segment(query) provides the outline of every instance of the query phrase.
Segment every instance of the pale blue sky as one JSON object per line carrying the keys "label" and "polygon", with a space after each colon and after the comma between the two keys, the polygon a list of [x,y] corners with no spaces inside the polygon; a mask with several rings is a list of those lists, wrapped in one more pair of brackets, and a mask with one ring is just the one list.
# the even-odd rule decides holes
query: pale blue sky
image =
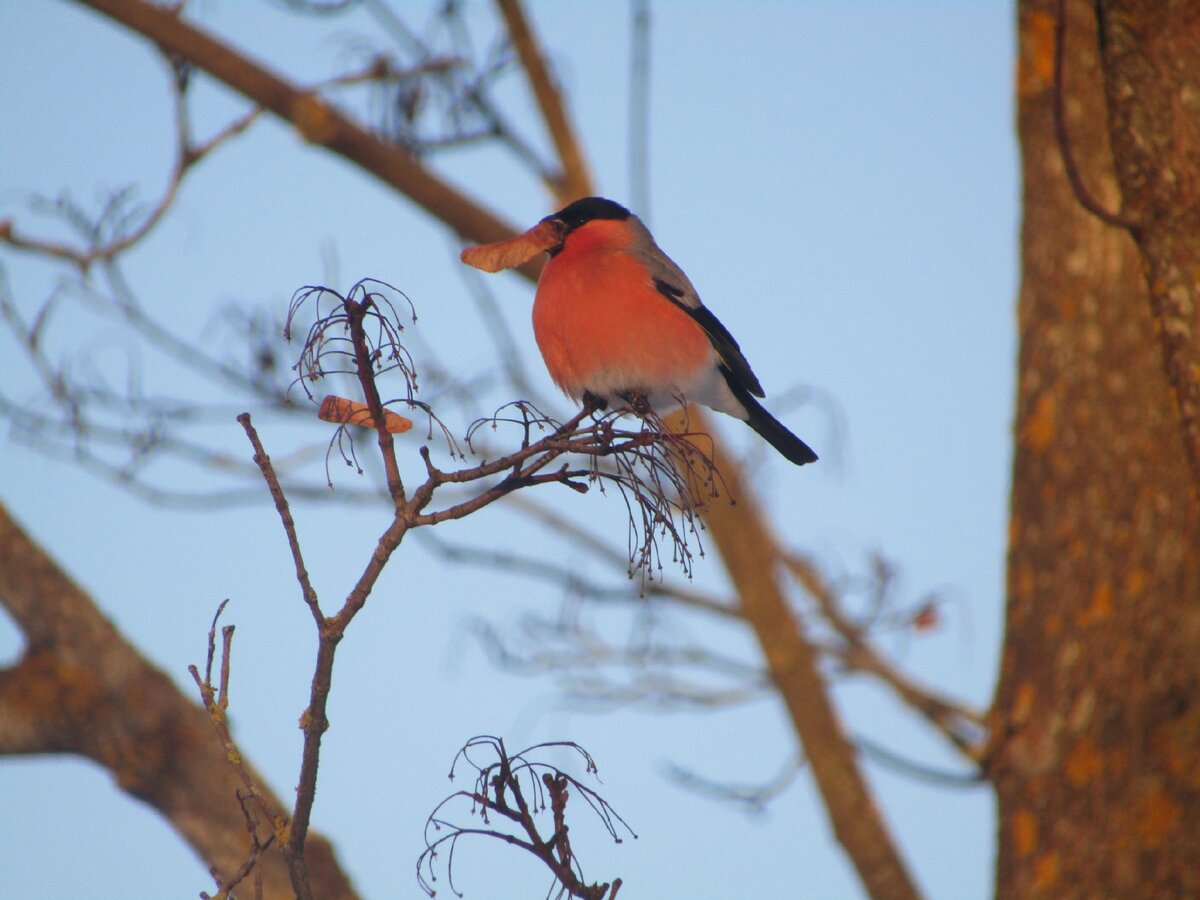
{"label": "pale blue sky", "polygon": [[[915,674],[983,708],[989,702],[1000,642],[1014,345],[1017,173],[1012,119],[1013,9],[998,0],[928,2],[655,2],[648,224],[744,348],[780,416],[823,455],[822,463],[798,470],[758,449],[749,430],[730,420],[721,430],[756,456],[761,491],[782,537],[851,572],[875,549],[898,562],[902,598],[944,588],[952,599],[939,633],[888,644]],[[552,610],[560,595],[511,577],[450,570],[415,544],[404,546],[340,653],[314,825],[332,837],[364,897],[422,897],[412,875],[425,816],[450,788],[444,777],[456,748],[474,733],[504,734],[512,745],[575,738],[598,758],[606,795],[642,837],[618,847],[572,836],[593,877],[623,876],[622,897],[860,897],[856,880],[836,847],[805,775],[759,819],[686,793],[660,777],[666,762],[737,782],[767,780],[790,755],[792,734],[775,703],[700,715],[635,710],[596,716],[558,709],[550,683],[498,673],[462,629],[472,613],[510,622],[524,609]],[[299,763],[299,730],[314,643],[276,516],[267,504],[214,514],[151,508],[65,463],[44,458],[0,434],[0,498],[152,659],[185,686],[217,602],[230,596],[229,620],[238,624],[233,713],[239,739],[281,794],[289,795]],[[145,301],[185,332],[202,337],[217,307],[236,298],[282,309],[297,286],[326,279],[331,247],[343,285],[368,274],[401,286],[417,305],[421,339],[475,371],[488,354],[446,235],[363,175],[266,121],[194,172],[165,224],[129,260],[127,273]],[[71,2],[7,2],[0,37],[0,214],[26,224],[25,193],[70,191],[86,202],[132,182],[154,197],[169,165],[169,105],[159,62],[143,44]],[[0,878],[5,896],[80,900],[193,896],[212,885],[202,867],[152,812],[119,794],[107,775],[85,761],[0,760]],[[602,192],[627,202],[628,5],[621,3],[530,2],[531,15],[560,72]],[[988,897],[994,845],[990,792],[932,787],[868,763],[868,773],[919,882],[930,898]],[[298,79],[309,80],[336,72],[355,26],[293,19],[273,3],[198,3],[203,23]],[[330,603],[349,587],[387,513],[298,505],[297,518],[317,585]],[[836,693],[852,731],[936,766],[954,765],[918,722],[866,684],[848,681]],[[541,895],[547,879],[508,849],[462,845],[456,882],[470,900]],[[530,179],[461,153],[440,165],[516,224],[531,224],[550,209]],[[523,548],[551,540],[498,508],[446,529],[445,538],[484,542],[510,537]],[[528,327],[529,287],[510,275],[494,282],[542,393],[551,394]],[[52,269],[3,250],[0,259],[19,301],[32,304],[52,284]],[[62,331],[60,349],[113,354],[120,333],[111,325]],[[37,394],[8,335],[0,337],[5,394],[26,401]],[[610,496],[556,497],[564,513],[623,528]],[[200,87],[197,132],[206,134],[239,107],[224,91]],[[832,396],[844,429],[836,437],[820,405],[779,403],[798,386]],[[724,591],[718,566],[706,558],[696,563],[696,586]],[[231,454],[249,454],[233,420],[213,431]],[[284,454],[295,431],[265,428],[268,450]],[[0,658],[18,652],[12,625],[0,620]],[[505,95],[528,107],[519,81]],[[487,885],[502,865],[504,889]]]}

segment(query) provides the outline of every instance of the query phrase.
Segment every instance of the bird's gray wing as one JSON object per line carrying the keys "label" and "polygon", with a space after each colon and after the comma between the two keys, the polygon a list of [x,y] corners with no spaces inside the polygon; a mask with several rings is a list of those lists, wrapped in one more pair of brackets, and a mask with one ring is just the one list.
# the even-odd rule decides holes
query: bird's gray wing
{"label": "bird's gray wing", "polygon": [[682,270],[657,246],[649,232],[639,220],[635,227],[638,236],[628,250],[646,267],[657,291],[692,317],[704,330],[724,364],[723,371],[727,379],[736,379],[737,383],[754,396],[763,397],[764,391],[735,339],[720,321],[702,303],[695,288]]}

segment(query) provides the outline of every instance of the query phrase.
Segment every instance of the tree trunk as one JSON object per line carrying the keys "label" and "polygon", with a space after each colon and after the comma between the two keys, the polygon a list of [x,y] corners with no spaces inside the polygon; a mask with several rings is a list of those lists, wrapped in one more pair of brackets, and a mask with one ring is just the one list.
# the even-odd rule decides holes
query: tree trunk
{"label": "tree trunk", "polygon": [[[1158,21],[1153,28],[1087,0],[1066,3],[1063,122],[1080,180],[1096,203],[1135,225],[1126,231],[1085,210],[1070,184],[1053,117],[1055,10],[1050,0],[1020,0],[1019,13],[1018,121],[1024,182],[1017,412],[1005,644],[992,724],[991,772],[999,800],[998,898],[1200,896],[1200,519],[1176,377],[1147,283],[1160,292],[1162,260],[1148,258],[1145,204],[1133,192],[1159,189],[1159,182],[1137,184],[1129,147],[1160,146],[1195,134],[1197,95],[1180,100],[1193,125],[1190,133],[1166,116],[1141,116],[1112,62],[1118,24],[1124,58],[1156,46],[1162,72],[1172,71],[1171,42],[1153,43],[1173,26]],[[1178,172],[1175,202],[1192,215],[1155,221],[1157,241],[1194,260],[1198,232],[1185,230],[1199,205],[1195,185]],[[1176,278],[1195,292],[1197,271],[1194,264]],[[1189,36],[1194,58],[1200,36]],[[1099,40],[1098,17],[1108,41]]]}

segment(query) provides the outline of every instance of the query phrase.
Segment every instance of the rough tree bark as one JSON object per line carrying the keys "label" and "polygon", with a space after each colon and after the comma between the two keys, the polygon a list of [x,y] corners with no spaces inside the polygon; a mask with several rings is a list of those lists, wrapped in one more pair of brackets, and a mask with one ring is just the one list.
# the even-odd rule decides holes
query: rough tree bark
{"label": "rough tree bark", "polygon": [[1200,6],[1191,0],[1140,0],[1136,2],[1107,2],[1098,7],[1104,83],[1109,112],[1109,129],[1117,175],[1125,202],[1125,215],[1138,224],[1131,230],[1141,254],[1165,368],[1180,408],[1182,437],[1196,486],[1200,491],[1200,345],[1196,339],[1200,322],[1200,150]]}
{"label": "rough tree bark", "polygon": [[1189,459],[1189,427],[1177,401],[1178,379],[1196,376],[1180,369],[1174,333],[1160,341],[1164,298],[1193,335],[1197,272],[1197,93],[1193,83],[1200,74],[1200,21],[1194,4],[1067,2],[1063,106],[1069,156],[1093,201],[1136,226],[1122,229],[1084,209],[1069,181],[1053,120],[1055,9],[1051,0],[1020,0],[1019,9],[1018,121],[1024,179],[1017,413],[1005,645],[992,722],[990,769],[999,800],[998,898],[1199,895],[1200,748],[1200,517]]}

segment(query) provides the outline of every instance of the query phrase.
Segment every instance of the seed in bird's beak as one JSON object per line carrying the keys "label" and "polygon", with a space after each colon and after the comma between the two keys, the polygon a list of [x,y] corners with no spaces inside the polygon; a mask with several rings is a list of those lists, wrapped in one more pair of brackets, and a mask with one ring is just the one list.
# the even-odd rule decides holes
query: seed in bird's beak
{"label": "seed in bird's beak", "polygon": [[540,223],[519,236],[503,241],[465,248],[460,255],[461,261],[476,268],[493,273],[501,270],[520,266],[538,254],[556,246],[561,240],[561,229],[552,219]]}

